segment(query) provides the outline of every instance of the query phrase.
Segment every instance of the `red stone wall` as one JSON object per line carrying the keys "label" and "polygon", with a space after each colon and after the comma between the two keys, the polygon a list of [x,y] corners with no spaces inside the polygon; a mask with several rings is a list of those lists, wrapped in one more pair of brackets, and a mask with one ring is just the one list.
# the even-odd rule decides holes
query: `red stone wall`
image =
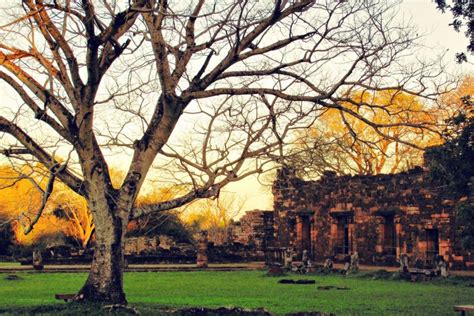
{"label": "red stone wall", "polygon": [[[357,251],[363,262],[377,264],[394,264],[401,253],[407,253],[413,262],[417,259],[429,263],[437,253],[450,262],[452,267],[468,267],[470,259],[467,252],[463,251],[456,235],[453,206],[454,202],[443,188],[428,180],[426,175],[420,167],[407,172],[391,175],[365,176],[347,176],[337,177],[329,173],[317,181],[304,181],[296,177],[293,171],[286,169],[281,169],[273,186],[274,202],[275,246],[293,248],[299,253],[307,247],[314,260],[320,261],[329,256],[343,257],[345,253]],[[310,230],[310,240],[308,244],[307,235],[300,233],[304,229],[301,225]],[[309,221],[301,220],[309,217]]]}

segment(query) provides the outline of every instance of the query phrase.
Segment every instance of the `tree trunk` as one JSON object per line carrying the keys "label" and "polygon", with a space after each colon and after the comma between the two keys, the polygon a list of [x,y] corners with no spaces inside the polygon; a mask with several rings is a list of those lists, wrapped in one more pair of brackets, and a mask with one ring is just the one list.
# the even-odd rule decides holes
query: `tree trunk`
{"label": "tree trunk", "polygon": [[123,248],[126,224],[119,216],[110,214],[113,212],[106,212],[103,211],[99,214],[95,214],[94,219],[96,222],[96,238],[92,263],[88,278],[85,284],[76,296],[77,301],[83,301],[113,304],[125,304],[127,303],[123,287],[123,273],[124,265]]}

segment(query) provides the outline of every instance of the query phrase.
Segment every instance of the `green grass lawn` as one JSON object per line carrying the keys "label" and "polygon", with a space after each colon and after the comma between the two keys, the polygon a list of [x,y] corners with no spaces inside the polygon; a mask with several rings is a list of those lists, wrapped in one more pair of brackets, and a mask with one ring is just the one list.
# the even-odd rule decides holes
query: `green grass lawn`
{"label": "green grass lawn", "polygon": [[[146,312],[158,307],[179,307],[204,306],[209,307],[235,306],[251,308],[264,307],[274,313],[279,314],[300,311],[318,311],[335,313],[339,315],[369,314],[378,315],[396,314],[435,315],[453,315],[453,306],[459,304],[474,304],[474,280],[463,281],[458,278],[452,278],[442,282],[424,283],[412,283],[404,281],[386,280],[375,280],[358,276],[321,275],[303,276],[291,275],[283,278],[300,278],[316,280],[316,285],[277,284],[279,278],[265,277],[263,271],[237,272],[173,272],[125,273],[125,287],[129,303]],[[58,303],[54,298],[54,293],[75,293],[86,279],[86,273],[18,273],[22,280],[5,281],[6,274],[0,274],[0,313],[15,313],[22,311],[26,313],[36,306],[42,305],[59,304],[56,308],[65,309],[64,303]],[[318,290],[317,286],[331,285],[350,288],[348,290]]]}
{"label": "green grass lawn", "polygon": [[20,265],[20,263],[16,262],[0,262],[0,268],[3,267],[19,267]]}

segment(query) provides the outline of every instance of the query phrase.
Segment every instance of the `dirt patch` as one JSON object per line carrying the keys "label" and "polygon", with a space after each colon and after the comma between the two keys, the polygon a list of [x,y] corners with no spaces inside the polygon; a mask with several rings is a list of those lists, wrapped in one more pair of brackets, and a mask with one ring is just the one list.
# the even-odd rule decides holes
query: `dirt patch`
{"label": "dirt patch", "polygon": [[266,276],[273,277],[279,277],[284,276],[286,275],[285,271],[282,266],[277,265],[273,265],[271,266],[270,266],[266,274]]}
{"label": "dirt patch", "polygon": [[19,276],[14,274],[11,274],[6,276],[5,275],[4,280],[11,281],[23,280],[23,278]]}
{"label": "dirt patch", "polygon": [[297,313],[292,313],[285,315],[288,316],[333,316],[336,314],[331,314],[316,312],[295,312]]}
{"label": "dirt patch", "polygon": [[333,289],[340,290],[349,290],[349,288],[347,287],[339,287],[331,285],[326,285],[328,286],[318,286],[317,289],[320,290],[329,290]]}
{"label": "dirt patch", "polygon": [[195,307],[194,308],[180,309],[160,309],[159,313],[163,315],[168,315],[191,316],[210,316],[233,315],[260,316],[272,315],[270,312],[263,308],[252,309],[248,309],[236,307],[226,308],[225,307],[212,309],[213,308]]}
{"label": "dirt patch", "polygon": [[286,279],[282,279],[278,281],[278,283],[283,284],[314,284],[317,282],[314,280],[308,280],[304,279],[300,280]]}

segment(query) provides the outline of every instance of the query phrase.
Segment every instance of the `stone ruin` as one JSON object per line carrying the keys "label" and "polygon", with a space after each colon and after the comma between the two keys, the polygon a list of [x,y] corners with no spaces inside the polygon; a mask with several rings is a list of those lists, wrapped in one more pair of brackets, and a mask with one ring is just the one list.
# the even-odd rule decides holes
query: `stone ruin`
{"label": "stone ruin", "polygon": [[124,250],[124,254],[126,255],[139,254],[145,252],[153,252],[157,250],[160,244],[159,238],[155,237],[139,236],[141,237],[133,237],[127,238],[125,243]]}
{"label": "stone ruin", "polygon": [[[260,261],[264,260],[268,250],[273,245],[274,229],[274,211],[262,210],[252,210],[247,212],[239,221],[233,222],[228,226],[224,242],[218,243],[214,240],[208,237],[208,246],[206,252],[210,262],[218,263],[231,262]],[[199,256],[200,243],[201,235],[196,241],[196,245],[186,245],[186,256],[180,256],[179,251],[184,245],[174,243],[165,236],[153,237],[140,236],[128,238],[125,245],[125,254],[131,261],[133,256],[138,256],[144,259],[147,255],[151,261],[153,255],[164,256],[167,262],[185,262],[200,261]],[[193,249],[193,253],[188,252],[190,247]],[[157,263],[161,258],[156,258]]]}
{"label": "stone ruin", "polygon": [[208,232],[204,230],[205,231],[201,231],[199,241],[198,239],[197,248],[197,260],[196,258],[198,268],[207,268],[208,266]]}
{"label": "stone ruin", "polygon": [[273,245],[274,229],[274,212],[265,210],[254,210],[252,211],[247,211],[245,215],[242,216],[238,222],[233,222],[228,228],[229,244],[233,244],[237,243],[249,248],[252,253],[253,258],[263,260],[269,247]]}
{"label": "stone ruin", "polygon": [[152,236],[150,237],[146,236],[130,237],[126,239],[124,251],[125,255],[138,255],[144,253],[152,253],[157,251],[161,249],[164,250],[169,250],[176,246],[176,242],[168,236],[164,235],[160,235],[158,236]]}
{"label": "stone ruin", "polygon": [[[332,173],[327,173],[317,181],[306,181],[298,178],[293,170],[286,168],[280,169],[273,185],[274,211],[257,210],[249,211],[237,222],[232,223],[228,228],[228,242],[223,245],[208,244],[207,253],[209,262],[234,262],[264,260],[268,262],[285,262],[285,251],[292,250],[292,260],[301,261],[304,253],[313,262],[345,262],[357,252],[357,262],[376,265],[402,265],[418,268],[446,268],[439,264],[445,262],[450,269],[474,269],[474,255],[462,248],[455,221],[454,207],[456,202],[446,189],[429,179],[426,172],[420,167],[398,174],[369,176],[336,176]],[[150,263],[161,262],[186,263],[197,262],[197,245],[177,245],[163,236],[128,238],[125,248],[125,254],[129,263]],[[89,255],[81,258],[91,260]],[[49,258],[43,258],[46,264]]]}
{"label": "stone ruin", "polygon": [[304,250],[308,250],[312,260],[323,262],[328,258],[342,260],[357,251],[362,264],[395,265],[401,256],[406,254],[411,266],[419,265],[434,266],[439,258],[447,262],[450,268],[474,268],[474,256],[463,249],[456,233],[454,206],[455,202],[444,188],[429,180],[425,171],[418,167],[407,172],[397,174],[369,176],[336,176],[332,173],[327,173],[318,181],[305,181],[298,178],[293,170],[285,168],[280,170],[272,188],[274,196],[274,246],[294,249],[297,259],[301,257]]}

